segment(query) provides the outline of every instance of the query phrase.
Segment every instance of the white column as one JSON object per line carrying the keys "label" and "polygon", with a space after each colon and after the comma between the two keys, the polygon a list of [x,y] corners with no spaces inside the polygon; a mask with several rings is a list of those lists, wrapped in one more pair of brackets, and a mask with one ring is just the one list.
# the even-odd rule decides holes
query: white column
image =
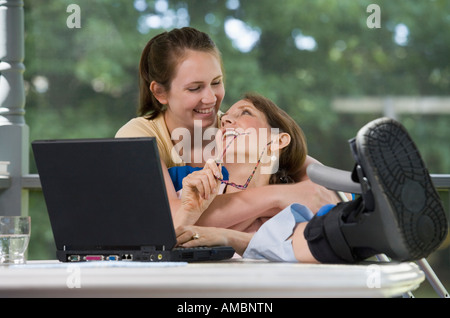
{"label": "white column", "polygon": [[25,97],[23,79],[23,74],[25,67],[23,63],[24,57],[24,13],[22,0],[0,0],[0,125],[0,161],[9,161],[10,186],[5,189],[0,189],[0,215],[13,215],[28,214],[28,190],[22,190],[22,176],[29,173],[29,129],[25,122]]}

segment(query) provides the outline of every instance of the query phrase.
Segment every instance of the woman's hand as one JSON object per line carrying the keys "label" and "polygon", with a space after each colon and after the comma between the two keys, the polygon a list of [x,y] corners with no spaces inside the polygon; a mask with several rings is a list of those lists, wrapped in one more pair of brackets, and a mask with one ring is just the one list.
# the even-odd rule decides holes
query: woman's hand
{"label": "woman's hand", "polygon": [[206,162],[206,163],[203,169],[192,173],[185,177],[182,182],[183,188],[181,198],[181,203],[184,210],[201,214],[209,205],[218,193],[220,182],[218,179],[222,177],[221,172],[215,161],[211,159]]}
{"label": "woman's hand", "polygon": [[247,247],[253,235],[248,233],[222,228],[188,225],[176,228],[177,244],[178,246],[187,248],[191,247],[206,246],[231,246],[240,255],[242,255]]}
{"label": "woman's hand", "polygon": [[174,221],[175,226],[194,224],[205,210],[206,210],[216,196],[218,192],[220,184],[219,178],[222,178],[221,170],[214,160],[210,159],[206,163],[203,169],[192,173],[185,177],[182,182],[181,205],[175,216]]}
{"label": "woman's hand", "polygon": [[228,245],[227,233],[225,229],[212,227],[205,227],[190,225],[185,226],[181,226],[176,229],[177,242],[178,246],[185,247],[210,246],[224,246]]}
{"label": "woman's hand", "polygon": [[283,209],[287,206],[293,203],[298,203],[302,204],[306,206],[315,214],[323,205],[330,204],[337,204],[340,200],[337,195],[336,192],[329,190],[324,187],[317,184],[308,179],[294,184],[281,185],[286,188],[281,191],[279,196],[280,204],[280,208]]}

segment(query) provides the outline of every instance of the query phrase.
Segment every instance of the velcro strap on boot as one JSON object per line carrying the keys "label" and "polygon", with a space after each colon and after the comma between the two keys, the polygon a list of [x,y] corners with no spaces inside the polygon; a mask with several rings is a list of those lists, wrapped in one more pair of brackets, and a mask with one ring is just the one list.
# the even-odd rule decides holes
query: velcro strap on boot
{"label": "velcro strap on boot", "polygon": [[357,256],[354,255],[345,238],[341,231],[342,219],[345,218],[361,204],[361,199],[359,198],[353,201],[340,203],[325,215],[321,216],[314,216],[308,223],[304,232],[304,236],[308,243],[308,246],[313,256],[321,263],[354,263],[360,260]]}
{"label": "velcro strap on boot", "polygon": [[353,255],[352,250],[349,246],[341,230],[341,227],[343,223],[342,220],[347,214],[357,206],[355,202],[360,200],[358,199],[354,201],[340,203],[331,211],[326,215],[327,217],[324,221],[324,228],[325,234],[333,251],[346,262],[353,263],[359,260]]}

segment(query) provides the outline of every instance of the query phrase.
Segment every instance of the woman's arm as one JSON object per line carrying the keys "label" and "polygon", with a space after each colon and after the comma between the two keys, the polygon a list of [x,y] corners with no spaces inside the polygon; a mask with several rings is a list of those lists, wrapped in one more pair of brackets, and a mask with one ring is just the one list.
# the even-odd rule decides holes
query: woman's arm
{"label": "woman's arm", "polygon": [[[186,224],[193,224],[192,220],[197,220],[196,225],[226,228],[231,228],[235,230],[253,232],[268,218],[272,217],[287,206],[293,203],[300,203],[308,207],[311,211],[315,212],[321,207],[326,204],[333,203],[340,201],[334,192],[312,182],[306,175],[306,167],[302,168],[306,176],[298,176],[302,181],[292,184],[283,184],[271,185],[255,188],[249,188],[244,191],[216,196],[214,200],[208,203],[209,207],[202,213],[197,213],[197,217],[185,219],[187,215],[183,208],[181,201],[177,196],[166,167],[162,161],[165,180],[175,226]],[[306,165],[317,161],[311,157],[304,163]],[[218,167],[211,166],[212,171]]]}
{"label": "woman's arm", "polygon": [[226,228],[232,228],[236,230],[245,231],[253,221],[260,217],[271,217],[281,210],[278,203],[279,197],[275,195],[272,186],[265,186],[257,188],[249,188],[244,191],[234,193],[218,195],[205,212],[201,215],[196,224],[202,226],[212,226]]}
{"label": "woman's arm", "polygon": [[199,219],[196,224],[204,226],[214,226],[227,228],[231,228],[242,231],[252,228],[252,222],[260,222],[261,218],[270,218],[289,205],[293,203],[300,203],[308,207],[311,211],[316,212],[321,207],[326,204],[336,204],[339,200],[336,193],[312,182],[308,177],[306,173],[306,165],[319,162],[309,156],[302,168],[304,175],[299,174],[298,179],[302,181],[292,184],[281,184],[271,185],[255,188],[249,188],[244,191],[217,196],[206,211],[202,215]]}
{"label": "woman's arm", "polygon": [[163,174],[168,199],[170,207],[172,213],[172,217],[174,217],[176,213],[179,209],[181,206],[181,201],[177,194],[171,178],[166,165],[162,159],[161,162],[161,166]]}

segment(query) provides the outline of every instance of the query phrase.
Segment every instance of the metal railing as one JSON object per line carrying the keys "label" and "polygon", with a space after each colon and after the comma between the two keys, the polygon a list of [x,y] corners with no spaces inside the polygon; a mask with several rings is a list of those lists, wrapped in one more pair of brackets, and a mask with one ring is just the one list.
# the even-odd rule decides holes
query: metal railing
{"label": "metal railing", "polygon": [[[447,213],[450,213],[450,174],[431,174],[432,181],[435,187],[442,196],[446,192],[448,195],[447,202],[444,202]],[[38,174],[26,174],[19,178],[20,188],[24,190],[35,190],[39,191],[42,189],[40,179]],[[12,186],[13,182],[13,177],[0,175],[0,197],[1,199],[4,190],[8,189]],[[19,210],[11,206],[8,207],[12,210]],[[16,203],[12,202],[11,201],[11,205]],[[3,205],[5,206],[5,202]]]}
{"label": "metal railing", "polygon": [[[21,184],[23,189],[32,190],[40,190],[41,186],[40,179],[38,174],[27,174],[21,177]],[[438,191],[445,190],[450,190],[450,174],[430,174],[434,185]],[[9,188],[11,185],[11,177],[5,176],[0,176],[0,190]]]}

